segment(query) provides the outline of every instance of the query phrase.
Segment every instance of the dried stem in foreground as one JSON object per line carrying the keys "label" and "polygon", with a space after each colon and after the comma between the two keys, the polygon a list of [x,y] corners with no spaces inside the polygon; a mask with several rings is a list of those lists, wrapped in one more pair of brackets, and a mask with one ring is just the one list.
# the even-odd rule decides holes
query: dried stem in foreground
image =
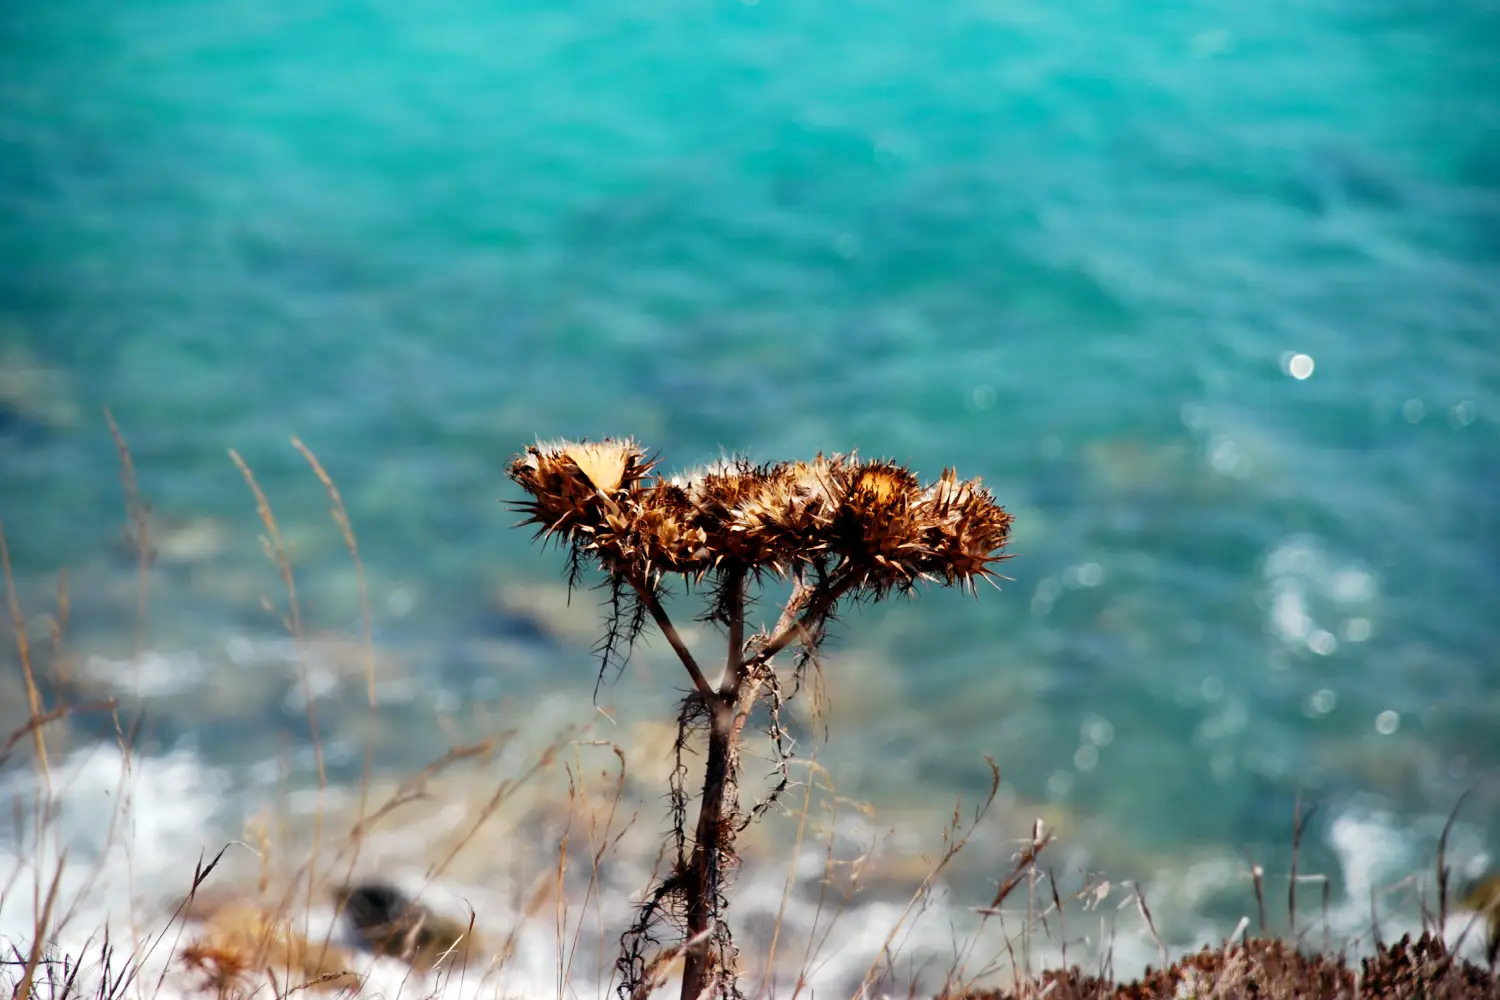
{"label": "dried stem in foreground", "polygon": [[[661,969],[660,956],[649,957],[660,923],[672,922],[684,960],[682,1000],[737,993],[731,974],[735,952],[725,912],[724,884],[735,865],[735,834],[768,804],[740,814],[739,760],[745,727],[755,706],[765,704],[783,779],[770,798],[786,786],[782,687],[773,658],[793,644],[804,650],[794,674],[816,659],[816,652],[843,601],[877,601],[927,582],[975,590],[978,580],[991,581],[1013,521],[978,480],[960,480],[951,468],[925,487],[905,465],[850,454],[762,465],[731,458],[690,475],[666,479],[652,474],[657,462],[629,438],[537,444],[513,459],[508,474],[530,497],[518,505],[540,540],[556,540],[567,552],[570,585],[581,581],[586,567],[598,569],[609,599],[600,671],[623,659],[649,622],[655,624],[683,665],[693,686],[679,713],[679,764],[671,788],[677,850],[671,871],[644,901],[635,923],[622,942],[620,995],[631,997]],[[711,682],[665,610],[666,583],[674,578],[703,598],[702,620],[723,627],[728,642],[719,683]],[[788,580],[793,587],[774,629],[745,635],[749,584]],[[707,743],[698,818],[689,850],[680,751],[700,731]]]}

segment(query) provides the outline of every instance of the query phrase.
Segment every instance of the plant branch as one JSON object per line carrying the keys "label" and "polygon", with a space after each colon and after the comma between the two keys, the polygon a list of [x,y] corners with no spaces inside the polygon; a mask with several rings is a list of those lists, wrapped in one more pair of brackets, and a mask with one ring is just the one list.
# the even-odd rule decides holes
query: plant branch
{"label": "plant branch", "polygon": [[728,571],[727,590],[729,616],[728,631],[728,646],[725,671],[720,687],[720,694],[731,701],[736,694],[742,680],[745,613],[745,588],[746,570],[742,565]]}
{"label": "plant branch", "polygon": [[696,688],[711,705],[715,703],[719,696],[708,682],[653,590],[633,574],[629,580],[670,645],[677,654],[691,677]]}
{"label": "plant branch", "polygon": [[811,627],[827,615],[832,606],[852,588],[854,581],[852,577],[846,576],[839,581],[809,589],[801,584],[789,600],[774,634],[744,665],[748,667],[767,662],[798,638],[808,633]]}

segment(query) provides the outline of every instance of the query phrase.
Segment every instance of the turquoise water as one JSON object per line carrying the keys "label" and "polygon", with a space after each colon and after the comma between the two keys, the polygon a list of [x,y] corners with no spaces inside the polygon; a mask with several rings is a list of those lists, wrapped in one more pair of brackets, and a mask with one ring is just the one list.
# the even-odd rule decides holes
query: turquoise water
{"label": "turquoise water", "polygon": [[[246,684],[225,639],[278,632],[256,598],[279,589],[259,550],[253,505],[225,449],[253,465],[297,551],[309,621],[357,637],[358,600],[323,493],[287,440],[300,435],[340,482],[369,568],[378,639],[451,700],[593,689],[586,644],[552,643],[494,605],[497,586],[558,584],[561,561],[512,529],[504,461],[535,436],[634,434],[683,468],[735,449],[765,459],[856,447],[936,475],[946,462],[985,480],[1019,520],[1003,590],[853,612],[835,644],[849,670],[880,660],[883,698],[861,698],[825,748],[848,786],[881,803],[931,803],[982,788],[988,751],[1018,796],[1077,815],[1086,849],[1162,859],[1209,847],[1283,860],[1297,790],[1322,803],[1308,842],[1314,865],[1340,878],[1331,830],[1338,817],[1375,812],[1424,860],[1437,817],[1469,786],[1473,844],[1500,848],[1500,504],[1500,55],[1500,9],[1492,3],[928,3],[394,4],[54,0],[5,4],[0,24],[0,508],[27,604],[42,607],[58,567],[71,567],[78,642],[128,656],[135,629],[130,560],[109,554],[123,523],[117,463],[99,408],[108,404],[129,440],[145,493],[162,516],[209,518],[224,531],[207,555],[159,567],[149,634],[155,647],[201,653],[199,686]],[[227,707],[211,721],[158,705],[151,731],[233,764],[299,716]],[[500,635],[531,651],[525,668],[487,673],[463,643]],[[419,764],[445,737],[429,727],[382,751],[391,766]],[[604,689],[653,711],[676,682],[655,673],[655,690]]]}

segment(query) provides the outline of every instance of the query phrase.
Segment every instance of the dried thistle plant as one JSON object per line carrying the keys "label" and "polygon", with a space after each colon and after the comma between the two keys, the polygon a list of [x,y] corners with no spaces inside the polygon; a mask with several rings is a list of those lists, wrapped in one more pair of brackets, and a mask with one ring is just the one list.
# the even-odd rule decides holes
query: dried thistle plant
{"label": "dried thistle plant", "polygon": [[[977,479],[961,480],[951,468],[925,487],[911,470],[897,463],[837,454],[800,462],[758,465],[743,459],[728,459],[688,475],[666,478],[653,474],[657,463],[633,438],[539,443],[513,459],[508,474],[530,497],[518,505],[544,545],[550,539],[568,552],[570,587],[592,566],[602,573],[609,611],[600,650],[601,672],[620,664],[648,623],[653,621],[688,671],[693,687],[679,711],[678,765],[672,791],[677,842],[674,866],[641,907],[638,918],[621,943],[622,996],[630,996],[651,977],[650,949],[664,920],[680,935],[671,946],[684,952],[682,1000],[734,995],[734,948],[724,915],[724,884],[735,863],[734,837],[766,804],[742,816],[738,797],[738,766],[744,728],[755,704],[765,701],[780,754],[782,687],[773,659],[793,644],[801,648],[797,671],[810,662],[843,601],[880,600],[926,582],[975,590],[979,580],[991,582],[1013,521]],[[674,579],[705,599],[702,619],[726,629],[727,650],[718,682],[712,684],[667,614],[662,599]],[[697,730],[707,730],[708,752],[694,837],[688,839],[681,753]],[[747,586],[789,580],[793,589],[774,628],[746,635]]]}

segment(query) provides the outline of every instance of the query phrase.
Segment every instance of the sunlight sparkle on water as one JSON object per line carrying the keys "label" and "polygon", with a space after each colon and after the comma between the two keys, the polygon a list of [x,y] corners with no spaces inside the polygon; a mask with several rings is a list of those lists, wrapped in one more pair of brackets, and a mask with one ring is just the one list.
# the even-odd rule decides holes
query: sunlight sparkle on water
{"label": "sunlight sparkle on water", "polygon": [[1337,699],[1335,692],[1326,687],[1315,692],[1308,698],[1303,712],[1309,717],[1316,717],[1328,714],[1336,707]]}
{"label": "sunlight sparkle on water", "polygon": [[1293,353],[1284,357],[1284,370],[1294,378],[1300,381],[1308,379],[1314,372],[1315,368],[1314,359],[1309,355],[1301,353]]}

